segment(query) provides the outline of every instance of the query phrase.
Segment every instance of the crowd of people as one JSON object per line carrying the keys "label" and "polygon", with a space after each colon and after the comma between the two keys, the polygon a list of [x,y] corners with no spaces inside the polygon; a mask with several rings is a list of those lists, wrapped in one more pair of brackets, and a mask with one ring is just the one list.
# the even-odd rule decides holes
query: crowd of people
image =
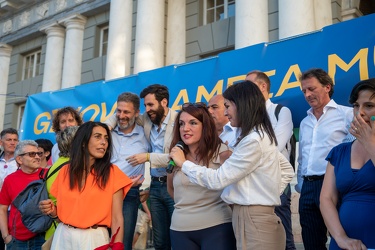
{"label": "crowd of people", "polygon": [[[56,145],[45,139],[19,141],[17,130],[10,128],[4,129],[0,135],[1,154],[0,159],[0,227],[2,238],[1,249],[42,249],[93,249],[108,245],[113,249],[131,250],[139,236],[137,221],[139,207],[143,207],[152,223],[153,247],[157,250],[261,249],[290,250],[296,249],[292,230],[290,182],[295,174],[290,160],[291,150],[290,139],[293,134],[292,114],[289,108],[273,103],[269,98],[271,83],[266,73],[255,70],[248,73],[245,79],[227,88],[223,93],[212,97],[208,103],[184,103],[179,112],[169,109],[169,92],[166,86],[158,84],[149,85],[138,94],[127,92],[118,95],[116,113],[103,122],[84,121],[74,107],[64,107],[55,114],[52,124],[56,135]],[[372,214],[375,204],[375,79],[364,80],[354,86],[349,97],[350,107],[339,105],[332,99],[334,84],[330,76],[323,69],[309,69],[299,77],[302,92],[310,108],[299,126],[299,143],[296,192],[300,192],[299,209],[303,243],[306,250],[326,249],[327,235],[331,236],[330,249],[375,249],[375,218]],[[46,232],[33,233],[22,223],[22,215],[11,203],[28,184],[43,177],[58,169],[46,182],[49,198],[39,203],[39,210],[55,221]],[[146,161],[150,164],[151,183],[149,188],[141,191]],[[140,99],[144,99],[145,113],[140,115]]]}

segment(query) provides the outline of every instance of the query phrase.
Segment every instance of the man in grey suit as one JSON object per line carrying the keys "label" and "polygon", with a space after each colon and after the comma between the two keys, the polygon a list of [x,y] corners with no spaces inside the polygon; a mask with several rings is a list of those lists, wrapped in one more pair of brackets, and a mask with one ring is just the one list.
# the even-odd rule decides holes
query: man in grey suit
{"label": "man in grey suit", "polygon": [[[133,166],[149,161],[151,166],[151,183],[149,195],[150,203],[150,209],[153,228],[154,248],[157,250],[166,250],[171,249],[169,231],[171,221],[171,217],[174,209],[174,202],[167,191],[167,176],[166,169],[169,159],[169,151],[173,133],[174,124],[177,112],[168,108],[169,100],[169,92],[167,87],[163,85],[155,84],[149,86],[142,90],[140,96],[144,101],[146,112],[140,118],[138,122],[142,124],[144,129],[144,133],[152,148],[152,153],[142,153],[130,156],[126,160]],[[115,124],[112,116],[106,123],[113,128]]]}

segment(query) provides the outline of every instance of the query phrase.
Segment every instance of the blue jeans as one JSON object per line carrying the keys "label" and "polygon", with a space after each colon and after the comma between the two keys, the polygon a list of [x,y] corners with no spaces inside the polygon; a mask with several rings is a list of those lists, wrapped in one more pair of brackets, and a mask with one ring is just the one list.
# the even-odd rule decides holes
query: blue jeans
{"label": "blue jeans", "polygon": [[167,182],[152,181],[150,188],[150,209],[152,220],[153,232],[154,246],[155,250],[167,250],[171,249],[170,236],[170,230],[171,218],[174,208],[174,201],[170,196],[167,191]]}
{"label": "blue jeans", "polygon": [[286,250],[295,250],[296,248],[294,242],[294,238],[292,230],[291,210],[290,205],[291,207],[291,187],[289,183],[281,196],[280,195],[281,205],[279,206],[275,206],[275,211],[276,215],[280,218],[284,227],[286,235]]}
{"label": "blue jeans", "polygon": [[123,205],[124,227],[124,250],[132,250],[132,243],[134,235],[137,219],[138,212],[138,208],[140,204],[139,187],[132,187],[127,194],[124,200]]}
{"label": "blue jeans", "polygon": [[28,240],[24,241],[18,240],[14,238],[13,237],[12,241],[7,244],[6,243],[7,250],[40,250],[45,241],[44,237],[42,234],[38,234],[38,235]]}

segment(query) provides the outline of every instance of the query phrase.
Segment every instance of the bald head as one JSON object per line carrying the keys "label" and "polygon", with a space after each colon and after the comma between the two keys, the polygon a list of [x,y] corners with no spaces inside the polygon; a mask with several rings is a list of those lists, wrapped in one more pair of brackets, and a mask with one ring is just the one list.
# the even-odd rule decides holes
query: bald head
{"label": "bald head", "polygon": [[245,79],[254,83],[258,86],[262,93],[266,101],[267,100],[269,99],[270,86],[270,82],[269,78],[265,73],[260,71],[255,70],[248,73]]}
{"label": "bald head", "polygon": [[208,109],[210,113],[214,120],[218,133],[219,135],[222,131],[225,124],[226,125],[229,121],[227,117],[226,117],[224,113],[225,109],[224,104],[224,97],[220,94],[215,96],[210,99],[208,105]]}

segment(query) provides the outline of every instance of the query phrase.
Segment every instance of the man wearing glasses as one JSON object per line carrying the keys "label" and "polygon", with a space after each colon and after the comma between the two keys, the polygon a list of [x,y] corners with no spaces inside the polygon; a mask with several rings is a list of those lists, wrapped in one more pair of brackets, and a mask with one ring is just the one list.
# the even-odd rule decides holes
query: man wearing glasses
{"label": "man wearing glasses", "polygon": [[4,182],[0,194],[0,228],[2,237],[8,249],[40,249],[44,241],[44,236],[40,234],[35,234],[27,229],[22,222],[20,212],[13,206],[10,207],[9,220],[8,219],[8,208],[20,192],[31,182],[40,179],[39,175],[41,170],[40,165],[40,158],[43,153],[38,151],[38,145],[35,141],[29,140],[24,141],[20,141],[16,147],[14,155],[16,161],[19,168],[18,170],[7,177]]}

